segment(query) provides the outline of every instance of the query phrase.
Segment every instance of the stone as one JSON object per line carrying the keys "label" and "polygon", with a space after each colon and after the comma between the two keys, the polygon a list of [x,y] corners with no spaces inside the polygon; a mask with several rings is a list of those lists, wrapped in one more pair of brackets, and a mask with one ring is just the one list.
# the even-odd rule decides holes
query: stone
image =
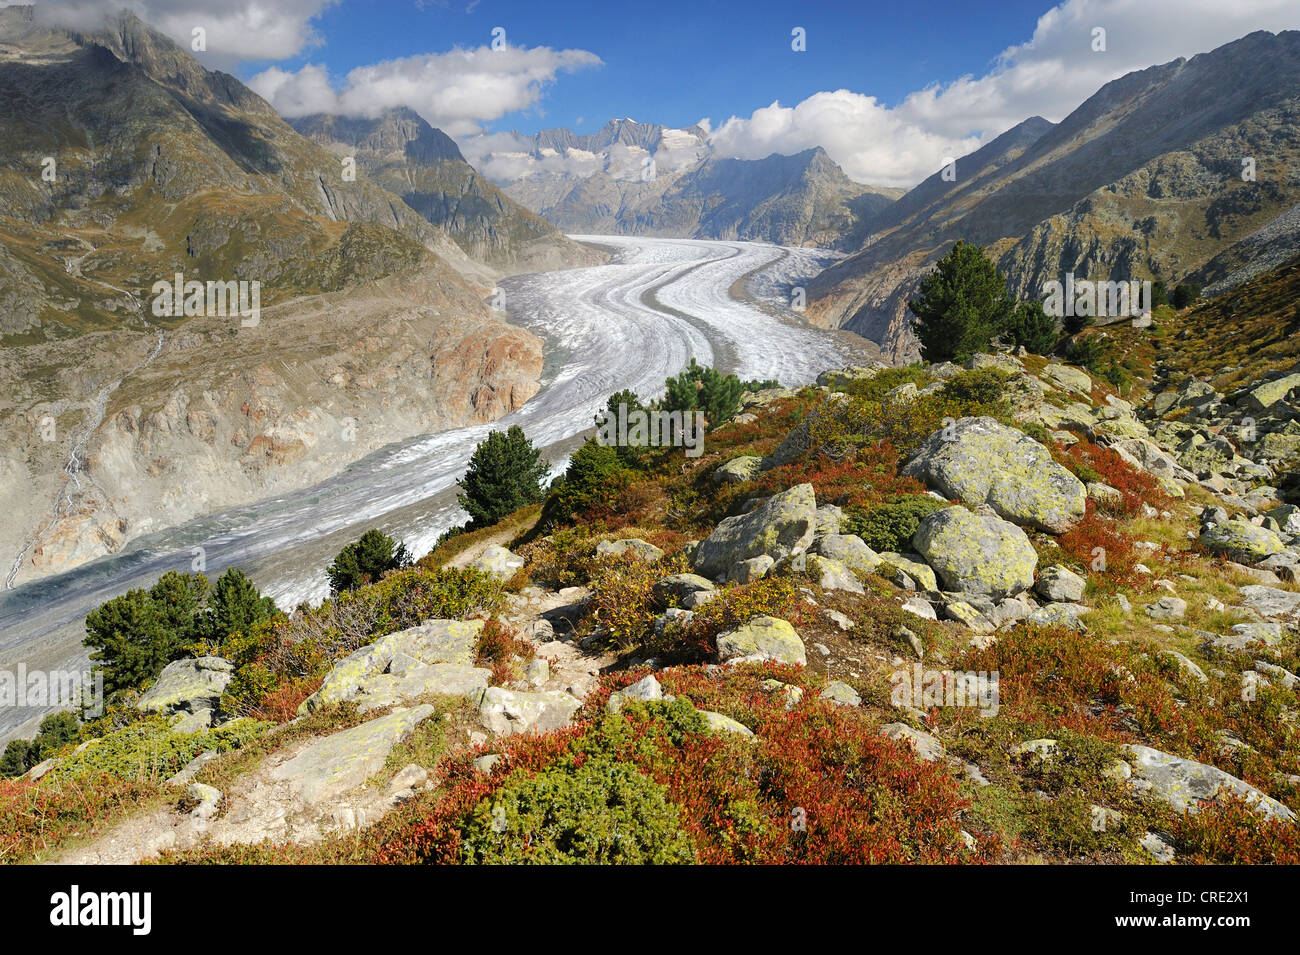
{"label": "stone", "polygon": [[1057,564],[1045,568],[1034,585],[1035,592],[1049,601],[1076,603],[1082,601],[1087,584],[1084,579],[1062,565]]}
{"label": "stone", "polygon": [[597,546],[596,552],[598,556],[619,556],[629,554],[648,563],[652,563],[662,559],[665,555],[664,551],[658,547],[638,538],[631,538],[612,541],[601,541]]}
{"label": "stone", "polygon": [[1162,597],[1156,602],[1145,607],[1145,613],[1153,619],[1164,621],[1175,621],[1184,619],[1187,607],[1186,601],[1180,598],[1171,595],[1167,595]]}
{"label": "stone", "polygon": [[904,475],[919,478],[949,499],[957,499],[972,507],[987,503],[999,516],[1011,522],[1057,534],[1070,530],[1085,515],[1086,488],[1071,472],[1055,462],[1047,448],[1035,440],[988,417],[963,418],[930,435],[901,471]]}
{"label": "stone", "polygon": [[390,798],[412,793],[416,790],[425,788],[429,779],[428,771],[419,765],[412,763],[402,768],[390,781],[386,790]]}
{"label": "stone", "polygon": [[504,547],[496,544],[490,544],[484,552],[469,565],[504,582],[510,580],[526,563],[523,558]]}
{"label": "stone", "polygon": [[1255,564],[1286,549],[1286,543],[1274,532],[1242,520],[1230,520],[1223,523],[1209,525],[1201,530],[1200,541],[1210,552],[1223,555],[1246,564]]}
{"label": "stone", "polygon": [[525,679],[532,686],[536,687],[544,684],[550,680],[550,666],[548,660],[538,657],[528,663],[525,669]]}
{"label": "stone", "polygon": [[753,732],[743,724],[732,718],[713,711],[699,710],[699,715],[703,717],[710,732],[715,733],[731,733],[739,735],[753,737]]}
{"label": "stone", "polygon": [[561,691],[531,692],[512,691],[499,687],[487,687],[479,705],[479,719],[484,728],[500,736],[533,732],[542,733],[564,728],[568,726],[574,714],[581,706],[581,702],[569,694]]}
{"label": "stone", "polygon": [[1255,386],[1246,393],[1244,401],[1248,409],[1257,412],[1267,411],[1279,402],[1287,398],[1290,393],[1300,387],[1300,374],[1293,373]]}
{"label": "stone", "polygon": [[853,707],[861,706],[861,696],[853,687],[846,683],[837,680],[829,682],[819,693],[819,697],[832,703],[838,705]]}
{"label": "stone", "polygon": [[1022,742],[1010,748],[1009,755],[1022,760],[1031,757],[1044,761],[1052,759],[1056,756],[1059,744],[1057,740],[1048,738],[1040,738]]}
{"label": "stone", "polygon": [[684,573],[671,575],[660,579],[655,583],[654,588],[657,597],[664,602],[668,602],[672,600],[683,601],[690,595],[700,592],[715,591],[715,584],[706,578],[696,574]]}
{"label": "stone", "polygon": [[419,724],[436,713],[435,707],[426,704],[410,708],[398,709],[387,715],[315,741],[295,756],[268,771],[271,778],[286,784],[291,793],[308,806],[321,804],[361,785],[382,768],[393,746],[407,738]]}
{"label": "stone", "polygon": [[1147,831],[1139,841],[1140,846],[1148,853],[1155,862],[1165,864],[1172,862],[1176,855],[1175,850],[1171,843],[1159,834]]}
{"label": "stone", "polygon": [[1042,374],[1053,384],[1065,389],[1077,392],[1084,395],[1090,395],[1092,388],[1092,380],[1086,372],[1078,368],[1049,362],[1043,369]]}
{"label": "stone", "polygon": [[803,689],[774,679],[766,679],[761,684],[762,689],[767,693],[781,694],[784,698],[785,709],[792,709],[802,700],[804,693]]}
{"label": "stone", "polygon": [[883,559],[858,536],[832,533],[820,538],[816,544],[816,550],[821,555],[841,563],[849,569],[867,573],[874,572]]}
{"label": "stone", "polygon": [[1077,632],[1084,632],[1088,629],[1081,619],[1081,615],[1087,612],[1088,608],[1072,603],[1052,603],[1034,610],[1026,618],[1027,622],[1039,626],[1062,626]]}
{"label": "stone", "polygon": [[1208,635],[1206,646],[1228,652],[1240,652],[1264,646],[1273,647],[1281,644],[1283,637],[1283,629],[1280,624],[1273,622],[1240,623],[1231,627],[1228,635]]}
{"label": "stone", "polygon": [[1202,684],[1208,683],[1208,678],[1204,671],[1194,662],[1180,652],[1172,649],[1159,650],[1158,655],[1173,662],[1178,669],[1180,673]]}
{"label": "stone", "polygon": [[940,740],[928,733],[914,728],[904,723],[896,722],[881,726],[880,733],[890,739],[907,744],[912,750],[918,759],[928,762],[938,762],[946,756],[946,749]]}
{"label": "stone", "polygon": [[1300,594],[1262,585],[1247,585],[1240,588],[1243,599],[1243,605],[1263,617],[1286,618],[1295,618],[1300,612]]}
{"label": "stone", "polygon": [[501,754],[486,754],[475,759],[473,763],[475,770],[482,773],[490,773],[495,766],[502,760]]}
{"label": "stone", "polygon": [[1014,595],[1033,586],[1037,555],[1025,532],[1014,524],[992,515],[977,515],[961,506],[952,506],[932,513],[921,521],[912,539],[913,546],[934,570],[948,590],[964,593],[987,595],[997,598]]}
{"label": "stone", "polygon": [[747,483],[753,481],[761,471],[762,459],[756,456],[740,456],[724,463],[714,470],[711,476],[711,481],[715,484],[732,484]]}
{"label": "stone", "polygon": [[197,803],[191,813],[195,818],[205,821],[211,820],[217,815],[223,795],[221,791],[207,784],[192,782],[187,787],[186,793],[187,798]]}
{"label": "stone", "polygon": [[916,616],[933,621],[937,621],[937,615],[932,605],[927,601],[918,597],[913,597],[902,603],[902,609]]}
{"label": "stone", "polygon": [[859,594],[865,594],[864,586],[843,563],[825,556],[811,555],[807,559],[806,568],[822,589],[844,591]]}
{"label": "stone", "polygon": [[218,709],[220,699],[233,676],[233,663],[215,655],[173,661],[166,665],[155,682],[140,696],[135,705],[140,711],[167,715],[178,712],[196,713],[201,710],[214,711]]}
{"label": "stone", "polygon": [[622,690],[612,692],[606,706],[607,711],[614,713],[620,712],[623,704],[628,701],[646,701],[661,700],[663,697],[661,685],[652,673]]}
{"label": "stone", "polygon": [[813,540],[816,518],[816,504],[812,485],[804,483],[772,496],[749,513],[724,519],[709,537],[700,542],[693,556],[694,570],[701,575],[717,580],[723,578],[735,564],[759,556],[768,556],[776,560],[805,552]]}
{"label": "stone", "polygon": [[806,649],[802,640],[791,624],[782,619],[768,616],[760,616],[749,621],[737,629],[720,634],[716,642],[720,662],[772,661],[802,665],[807,665]]}
{"label": "stone", "polygon": [[1280,532],[1289,536],[1300,535],[1300,507],[1290,504],[1285,504],[1266,511],[1266,516],[1277,522]]}
{"label": "stone", "polygon": [[969,603],[959,600],[949,600],[944,603],[944,613],[947,618],[961,623],[969,629],[982,634],[992,633],[996,628],[984,615]]}
{"label": "stone", "polygon": [[880,553],[881,563],[875,572],[905,589],[916,589],[929,593],[933,593],[939,590],[938,579],[933,569],[926,563],[921,555],[903,555],[890,552]]}
{"label": "stone", "polygon": [[1147,784],[1150,793],[1162,799],[1176,812],[1197,812],[1205,802],[1213,802],[1228,795],[1242,799],[1259,814],[1283,822],[1296,822],[1296,816],[1289,808],[1245,782],[1215,767],[1184,758],[1171,755],[1144,745],[1130,744],[1126,746],[1135,779]]}
{"label": "stone", "polygon": [[387,635],[336,662],[319,689],[299,705],[299,714],[313,712],[323,706],[358,698],[361,711],[407,702],[426,695],[475,696],[487,687],[491,674],[490,669],[474,667],[475,647],[485,622],[481,620],[460,621],[435,619],[406,630]]}
{"label": "stone", "polygon": [[823,504],[816,507],[815,538],[820,538],[830,535],[839,535],[844,516],[842,507],[831,504]]}
{"label": "stone", "polygon": [[726,576],[728,582],[743,584],[747,584],[762,578],[775,566],[776,561],[770,555],[760,555],[760,556],[740,561],[732,565]]}

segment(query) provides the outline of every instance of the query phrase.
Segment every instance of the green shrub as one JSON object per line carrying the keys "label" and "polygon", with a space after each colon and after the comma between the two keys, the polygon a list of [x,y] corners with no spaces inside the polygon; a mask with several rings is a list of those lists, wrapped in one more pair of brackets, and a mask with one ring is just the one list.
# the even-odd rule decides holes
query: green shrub
{"label": "green shrub", "polygon": [[989,407],[996,407],[1005,397],[1008,383],[1014,377],[1011,373],[994,368],[981,368],[970,370],[964,370],[946,381],[942,390],[942,398],[948,402]]}
{"label": "green shrub", "polygon": [[356,541],[347,545],[341,550],[327,569],[332,596],[379,580],[387,571],[399,569],[409,565],[410,557],[404,544],[398,543],[378,529],[369,529]]}
{"label": "green shrub", "polygon": [[529,504],[539,503],[543,497],[542,483],[551,469],[542,459],[541,453],[516,424],[504,432],[492,431],[484,441],[480,442],[471,456],[466,474],[457,482],[462,492],[458,497],[458,503],[471,517],[470,529],[494,524],[507,515]]}
{"label": "green shrub", "polygon": [[541,523],[545,528],[572,521],[576,515],[591,508],[610,505],[619,491],[627,485],[631,474],[620,458],[620,449],[600,444],[593,439],[588,439],[572,456],[564,475],[554,482],[543,508]]}
{"label": "green shrub", "polygon": [[714,368],[699,365],[693,357],[688,368],[675,377],[667,379],[665,385],[665,396],[659,403],[659,409],[670,412],[679,411],[683,413],[683,421],[687,414],[698,409],[703,412],[709,429],[715,428],[732,418],[738,410],[744,386],[734,374],[723,375]]}
{"label": "green shrub", "polygon": [[126,780],[148,782],[168,779],[206,749],[223,752],[238,748],[265,731],[271,724],[250,720],[241,720],[203,733],[185,734],[174,732],[162,716],[149,716],[99,738],[84,749],[67,757],[47,775],[54,780],[93,779],[105,774]]}
{"label": "green shrub", "polygon": [[947,507],[948,503],[926,495],[900,495],[885,503],[870,508],[849,513],[843,525],[843,533],[859,535],[872,549],[879,551],[904,552],[911,550],[910,542],[922,519],[933,512]]}

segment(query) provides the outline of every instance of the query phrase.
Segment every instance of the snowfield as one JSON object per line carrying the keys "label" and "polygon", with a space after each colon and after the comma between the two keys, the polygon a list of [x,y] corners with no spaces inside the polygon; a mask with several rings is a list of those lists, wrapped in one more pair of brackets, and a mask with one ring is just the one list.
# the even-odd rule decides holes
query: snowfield
{"label": "snowfield", "polygon": [[[626,387],[647,398],[660,395],[665,378],[680,371],[692,357],[748,379],[774,378],[786,385],[799,385],[847,361],[833,335],[775,316],[773,305],[786,305],[789,286],[818,271],[832,258],[820,250],[788,249],[760,243],[589,236],[574,237],[613,248],[613,259],[603,266],[509,278],[499,286],[510,318],[547,342],[542,391],[522,409],[494,423],[419,438],[376,452],[339,475],[303,491],[206,517],[141,539],[122,552],[61,575],[28,584],[0,595],[0,668],[58,666],[80,658],[83,615],[99,603],[136,586],[147,586],[168,569],[190,570],[192,549],[203,547],[210,578],[233,564],[246,568],[283,609],[327,595],[323,569],[339,548],[373,525],[403,539],[416,555],[426,552],[445,529],[465,519],[455,502],[455,483],[476,444],[490,431],[516,424],[562,468],[576,435],[589,428],[610,394]],[[749,285],[767,309],[732,297],[734,284],[757,269]],[[16,714],[0,713],[0,737]]]}

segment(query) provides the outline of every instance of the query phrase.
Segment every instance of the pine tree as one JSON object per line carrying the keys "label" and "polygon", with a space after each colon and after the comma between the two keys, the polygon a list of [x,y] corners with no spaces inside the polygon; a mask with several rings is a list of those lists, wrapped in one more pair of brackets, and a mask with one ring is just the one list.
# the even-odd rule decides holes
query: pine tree
{"label": "pine tree", "polygon": [[208,600],[208,607],[201,624],[202,635],[208,642],[217,643],[234,633],[249,634],[257,623],[278,613],[274,600],[262,596],[259,589],[243,571],[237,568],[230,568],[219,577]]}
{"label": "pine tree", "polygon": [[511,426],[506,432],[493,431],[476,448],[471,457],[466,475],[457,482],[463,493],[458,496],[458,504],[471,515],[471,527],[489,526],[522,507],[542,501],[542,484],[551,469],[541,458],[540,450],[535,448],[518,426]]}
{"label": "pine tree", "polygon": [[913,328],[920,340],[923,357],[930,362],[967,360],[975,353],[988,350],[994,337],[1002,331],[1012,315],[1014,300],[1007,290],[1005,279],[979,247],[959,240],[951,250],[921,282],[919,296],[907,304],[914,317]]}
{"label": "pine tree", "polygon": [[1030,352],[1040,355],[1047,355],[1054,349],[1059,337],[1059,333],[1056,319],[1046,313],[1041,301],[1034,300],[1017,303],[1004,330],[1004,337],[1010,340],[1014,345],[1021,346]]}
{"label": "pine tree", "polygon": [[411,561],[404,544],[398,543],[378,529],[369,529],[356,541],[347,545],[341,550],[327,569],[332,594],[336,595],[379,580],[386,572],[407,566]]}

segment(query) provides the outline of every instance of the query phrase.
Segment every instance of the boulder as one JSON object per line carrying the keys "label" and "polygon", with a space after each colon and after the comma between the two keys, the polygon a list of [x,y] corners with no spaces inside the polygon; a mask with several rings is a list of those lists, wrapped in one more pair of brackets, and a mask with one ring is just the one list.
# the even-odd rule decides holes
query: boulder
{"label": "boulder", "polygon": [[1044,367],[1042,375],[1049,380],[1052,384],[1064,389],[1087,395],[1091,395],[1092,383],[1091,377],[1080,368],[1053,363],[1049,363]]}
{"label": "boulder", "polygon": [[473,667],[476,643],[485,623],[481,620],[449,620],[435,619],[384,637],[337,661],[320,688],[300,704],[299,713],[311,712],[323,706],[360,697],[360,709],[365,710],[407,701],[426,695],[454,695],[473,696],[488,686],[491,670]]}
{"label": "boulder", "polygon": [[498,735],[509,735],[533,732],[542,733],[564,728],[568,726],[574,713],[581,707],[581,702],[566,692],[557,691],[539,692],[525,692],[508,690],[501,687],[489,687],[483,694],[479,707],[480,722],[488,730]]}
{"label": "boulder", "polygon": [[1085,580],[1062,565],[1057,564],[1046,568],[1040,575],[1034,586],[1035,592],[1049,601],[1077,603],[1082,600],[1086,587]]}
{"label": "boulder", "polygon": [[1145,613],[1153,619],[1163,621],[1178,621],[1185,618],[1187,606],[1186,601],[1175,596],[1167,595],[1162,597],[1156,602],[1145,607]]}
{"label": "boulder", "polygon": [[618,556],[629,554],[648,563],[656,562],[665,556],[664,551],[658,547],[638,538],[630,538],[611,541],[602,541],[598,543],[596,551],[598,556]]}
{"label": "boulder", "polygon": [[740,456],[724,463],[714,470],[710,478],[714,484],[728,484],[747,483],[755,479],[762,467],[762,458],[754,456]]}
{"label": "boulder", "polygon": [[806,565],[809,572],[823,590],[837,590],[860,594],[866,593],[862,584],[844,564],[829,557],[818,555],[812,555],[807,558]]}
{"label": "boulder", "polygon": [[393,746],[408,737],[418,724],[434,714],[436,708],[427,704],[397,711],[316,741],[295,756],[269,770],[272,779],[285,783],[293,795],[307,805],[321,804],[361,785],[383,767]]}
{"label": "boulder", "polygon": [[1243,520],[1230,520],[1225,522],[1207,525],[1201,532],[1200,541],[1212,553],[1225,555],[1234,560],[1249,564],[1254,564],[1286,549],[1286,544],[1276,533],[1263,527],[1259,527]]}
{"label": "boulder", "polygon": [[885,724],[880,730],[881,735],[893,740],[904,743],[910,747],[918,759],[928,762],[938,762],[946,756],[946,749],[940,740],[928,733],[899,722]]}
{"label": "boulder", "polygon": [[1016,594],[1033,586],[1037,555],[1024,531],[1012,523],[992,515],[978,516],[960,505],[935,511],[922,520],[912,539],[913,546],[934,570],[947,589],[963,593],[982,594],[998,598]]}
{"label": "boulder", "polygon": [[1300,614],[1300,594],[1263,585],[1248,585],[1240,588],[1244,607],[1266,618],[1293,618]]}
{"label": "boulder", "polygon": [[703,710],[698,710],[699,715],[706,721],[709,732],[714,733],[731,733],[743,736],[754,736],[753,732],[743,724],[732,718],[718,712]]}
{"label": "boulder", "polygon": [[1261,815],[1283,822],[1296,822],[1296,816],[1289,808],[1245,782],[1215,767],[1173,755],[1142,745],[1127,745],[1128,760],[1133,769],[1135,782],[1140,781],[1139,787],[1162,799],[1177,812],[1196,812],[1204,803],[1213,802],[1230,795],[1242,799]]}
{"label": "boulder", "polygon": [[930,593],[939,591],[938,580],[933,569],[928,565],[920,555],[902,555],[891,552],[881,552],[881,561],[876,570],[878,574],[906,589],[915,589]]}
{"label": "boulder", "polygon": [[869,573],[875,571],[881,562],[881,557],[858,536],[833,533],[820,538],[816,545],[817,552],[821,555],[841,563],[850,569]]}
{"label": "boulder", "polygon": [[724,519],[707,539],[700,542],[693,555],[694,570],[703,576],[717,580],[725,578],[735,564],[755,557],[767,556],[777,560],[806,551],[813,539],[816,520],[816,505],[812,484],[801,484],[773,496],[748,513]]}
{"label": "boulder", "polygon": [[506,548],[496,544],[490,544],[483,552],[470,566],[493,576],[502,581],[508,581],[526,564],[524,559]]}
{"label": "boulder", "polygon": [[861,696],[853,687],[846,683],[837,680],[829,682],[819,693],[820,698],[837,705],[856,707],[861,705]]}
{"label": "boulder", "polygon": [[655,676],[651,674],[621,690],[611,693],[606,708],[609,712],[618,713],[626,701],[651,701],[663,699],[662,688]]}
{"label": "boulder", "polygon": [[1284,400],[1293,391],[1300,387],[1300,374],[1294,373],[1277,379],[1259,384],[1249,390],[1245,396],[1245,403],[1248,409],[1257,412],[1267,411],[1279,402]]}
{"label": "boulder", "polygon": [[1086,492],[1083,484],[1070,472],[1055,462],[1048,450],[1037,441],[988,417],[963,418],[930,435],[902,470],[903,474],[921,479],[949,499],[957,499],[970,506],[988,504],[1000,516],[1015,523],[1058,534],[1070,530],[1085,514]]}
{"label": "boulder", "polygon": [[206,656],[173,661],[166,665],[155,682],[135,703],[139,711],[168,715],[181,712],[195,714],[202,710],[215,711],[222,695],[233,677],[233,664],[221,657]]}
{"label": "boulder", "polygon": [[712,591],[716,589],[714,583],[706,578],[695,574],[684,573],[671,575],[660,579],[655,583],[654,588],[657,597],[665,602],[675,599],[680,602],[693,594],[704,591]]}
{"label": "boulder", "polygon": [[782,619],[768,616],[760,616],[749,621],[737,629],[720,634],[716,641],[720,662],[774,661],[793,664],[806,665],[806,650],[803,642],[791,624]]}

